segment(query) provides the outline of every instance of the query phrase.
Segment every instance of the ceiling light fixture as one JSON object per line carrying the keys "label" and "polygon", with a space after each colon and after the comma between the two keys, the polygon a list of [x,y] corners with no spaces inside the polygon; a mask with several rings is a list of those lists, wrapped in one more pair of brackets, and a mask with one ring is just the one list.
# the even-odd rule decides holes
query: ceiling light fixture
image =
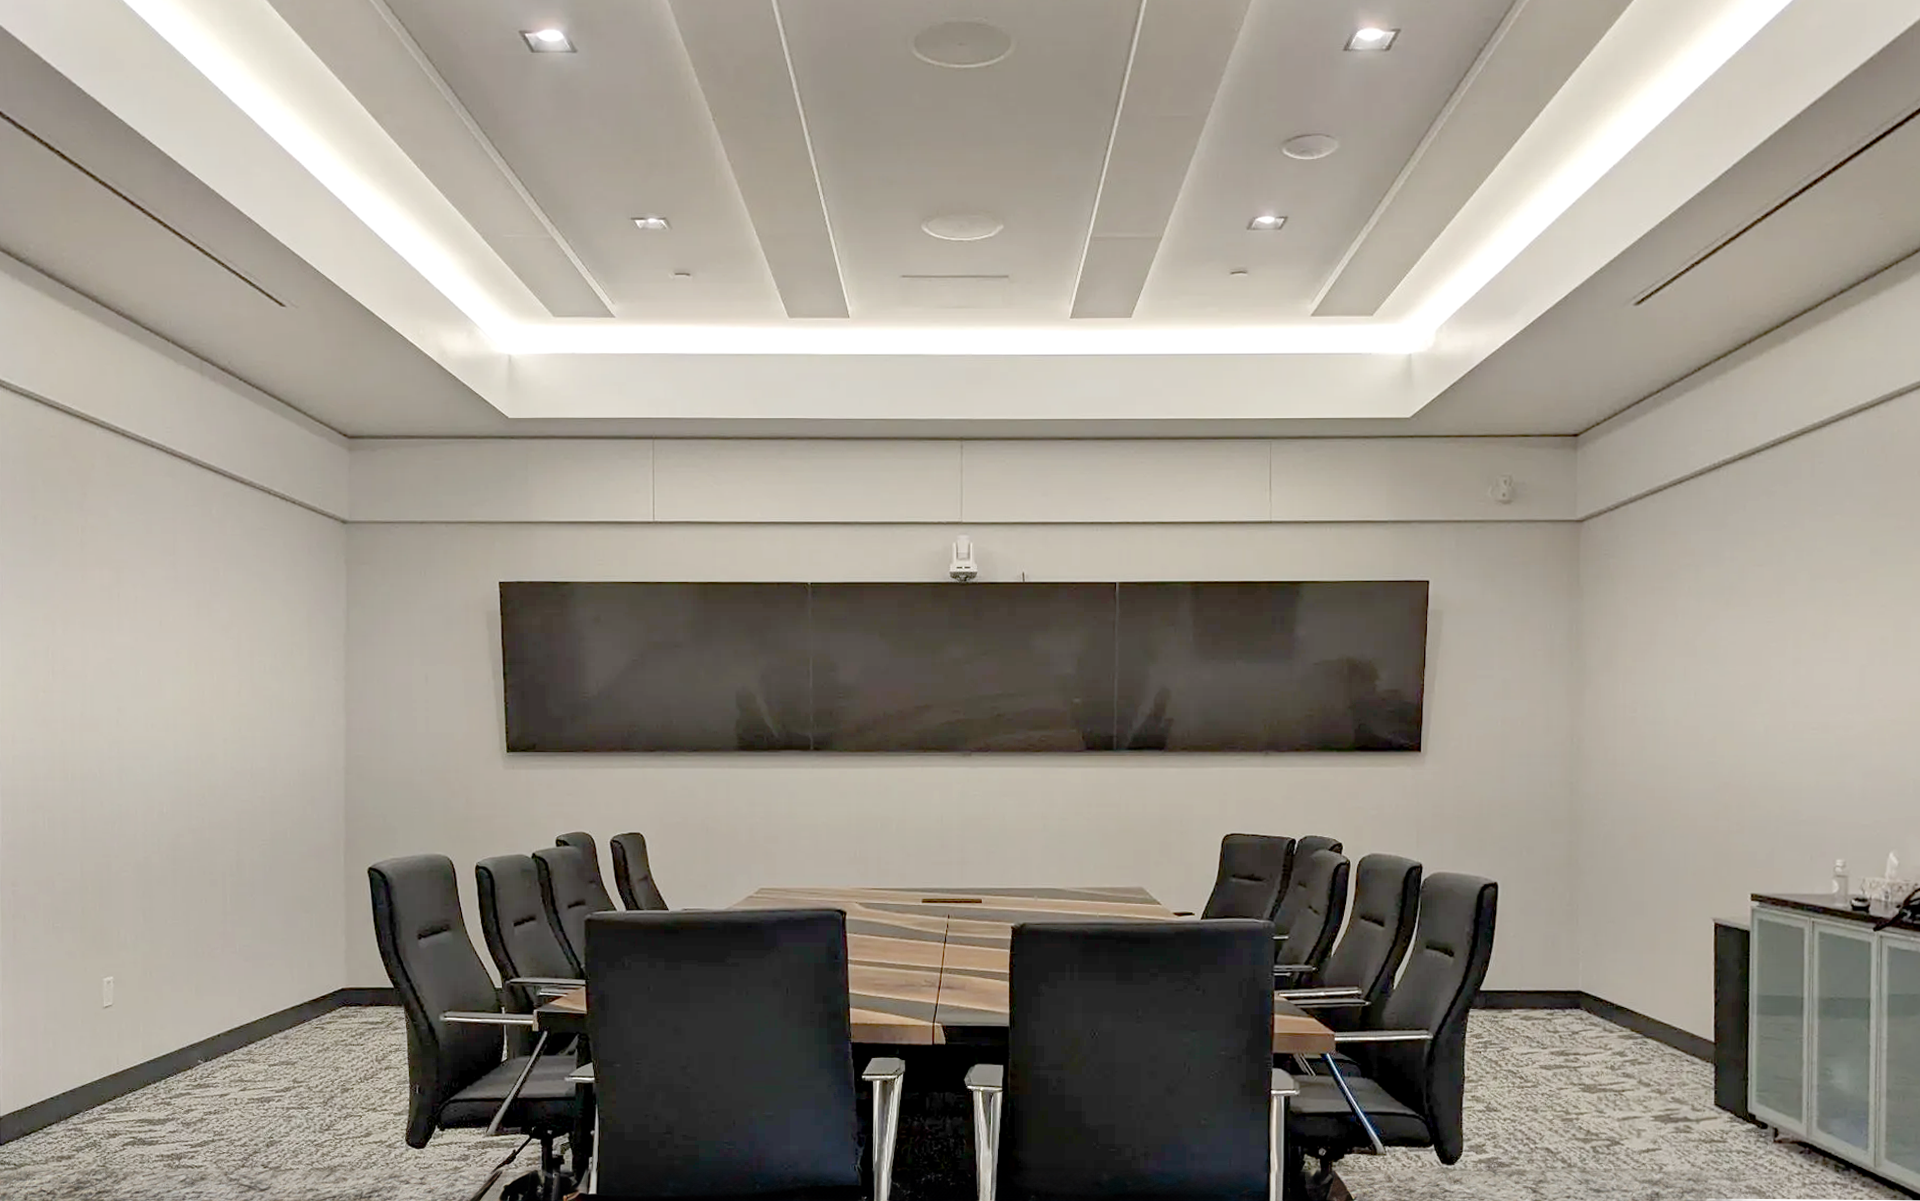
{"label": "ceiling light fixture", "polygon": [[1400,31],[1373,26],[1366,26],[1356,31],[1344,48],[1349,51],[1385,51],[1391,49]]}
{"label": "ceiling light fixture", "polygon": [[1247,227],[1249,231],[1266,232],[1277,231],[1285,225],[1287,219],[1284,215],[1263,214],[1254,217],[1249,222]]}
{"label": "ceiling light fixture", "polygon": [[633,224],[639,229],[648,232],[662,232],[670,229],[670,222],[666,218],[655,215],[632,217]]}
{"label": "ceiling light fixture", "polygon": [[552,27],[522,31],[522,35],[530,50],[537,53],[573,53],[575,48],[563,30]]}

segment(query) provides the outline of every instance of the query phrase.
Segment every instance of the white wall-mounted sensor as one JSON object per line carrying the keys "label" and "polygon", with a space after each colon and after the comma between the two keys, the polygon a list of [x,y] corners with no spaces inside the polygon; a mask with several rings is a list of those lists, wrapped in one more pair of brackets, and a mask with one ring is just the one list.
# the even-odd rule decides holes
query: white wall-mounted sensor
{"label": "white wall-mounted sensor", "polygon": [[956,538],[952,550],[952,558],[949,570],[950,577],[957,582],[969,582],[978,576],[978,567],[974,557],[974,550],[971,538],[963,534]]}
{"label": "white wall-mounted sensor", "polygon": [[1501,475],[1489,489],[1489,496],[1496,502],[1502,504],[1509,504],[1514,500],[1516,490],[1515,481],[1511,475]]}

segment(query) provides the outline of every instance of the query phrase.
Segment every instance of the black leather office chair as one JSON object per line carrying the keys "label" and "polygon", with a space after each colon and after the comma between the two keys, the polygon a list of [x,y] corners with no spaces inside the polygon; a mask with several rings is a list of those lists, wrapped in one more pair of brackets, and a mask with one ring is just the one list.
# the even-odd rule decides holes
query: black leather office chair
{"label": "black leather office chair", "polygon": [[510,1013],[531,1013],[539,1003],[585,984],[578,977],[547,916],[533,857],[514,854],[483,859],[474,868],[483,937],[503,983]]}
{"label": "black leather office chair", "polygon": [[610,843],[616,885],[624,907],[629,910],[652,911],[665,910],[669,908],[653,879],[645,837],[638,833],[624,833],[614,836]]}
{"label": "black leather office chair", "polygon": [[[856,1093],[851,1054],[845,914],[829,910],[605,913],[586,919],[586,939],[595,970],[588,980],[588,1035],[595,1052],[592,1074],[598,1101],[597,1134],[585,1195],[604,1197],[860,1197],[863,1193]],[[882,1201],[888,1197],[903,1066],[899,1060],[874,1060],[863,1075],[874,1084],[873,1196]]]}
{"label": "black leather office chair", "polygon": [[[462,916],[453,864],[444,856],[424,855],[383,861],[368,868],[374,929],[381,957],[407,1016],[409,1089],[406,1142],[414,1148],[425,1147],[435,1129],[473,1127],[520,1132],[538,1139],[541,1149],[540,1185],[555,1199],[572,1184],[559,1169],[552,1144],[571,1128],[577,1105],[576,1086],[567,1080],[570,1057],[502,1058],[502,1026],[529,1026],[532,1018],[500,1013],[499,995],[469,939]],[[507,1167],[504,1160],[488,1184]]]}
{"label": "black leather office chair", "polygon": [[1271,924],[1265,921],[1226,919],[1191,923],[1027,923],[1013,928],[1010,971],[1010,1022],[1006,1066],[976,1066],[966,1078],[974,1097],[978,1194],[982,1199],[1095,1198],[1277,1200],[1280,1116],[1293,1081],[1272,1068]]}
{"label": "black leather office chair", "polygon": [[560,835],[555,839],[555,846],[573,847],[581,852],[587,869],[589,898],[596,912],[614,909],[614,902],[605,887],[598,858],[596,842],[591,834],[583,831],[576,831]]}
{"label": "black leather office chair", "polygon": [[1282,900],[1291,884],[1291,868],[1305,862],[1306,858],[1317,851],[1332,851],[1336,853],[1344,853],[1344,847],[1341,840],[1319,835],[1308,835],[1297,840],[1288,876],[1282,880]]}
{"label": "black leather office chair", "polygon": [[1443,1164],[1456,1163],[1464,1150],[1462,1121],[1467,1023],[1471,1004],[1485,978],[1493,948],[1498,886],[1488,879],[1439,872],[1424,881],[1418,925],[1404,971],[1375,1022],[1358,1031],[1336,1034],[1336,1044],[1355,1054],[1364,1075],[1333,1074],[1303,1078],[1287,1122],[1291,1143],[1320,1162],[1317,1171],[1300,1179],[1308,1196],[1324,1196],[1335,1161],[1357,1149],[1391,1146],[1431,1147]]}
{"label": "black leather office chair", "polygon": [[1303,1008],[1314,1009],[1319,1020],[1336,1030],[1357,1028],[1365,1021],[1367,1009],[1377,1011],[1387,998],[1411,942],[1419,910],[1422,864],[1399,856],[1374,854],[1361,858],[1355,868],[1351,915],[1344,931],[1322,970],[1291,981],[1281,997]]}
{"label": "black leather office chair", "polygon": [[1296,860],[1293,883],[1288,885],[1272,927],[1279,933],[1279,945],[1273,956],[1273,976],[1281,988],[1316,976],[1326,965],[1335,940],[1340,934],[1340,921],[1346,917],[1346,886],[1351,869],[1345,856],[1326,850],[1317,850],[1305,861]]}
{"label": "black leather office chair", "polygon": [[1294,841],[1289,838],[1232,832],[1222,838],[1215,884],[1201,914],[1204,919],[1241,918],[1259,920],[1272,920],[1281,896],[1281,883],[1287,872],[1294,853]]}
{"label": "black leather office chair", "polygon": [[1296,861],[1290,886],[1273,923],[1281,939],[1274,959],[1274,977],[1286,984],[1310,978],[1324,968],[1340,930],[1347,906],[1350,868],[1347,858],[1335,852],[1321,850]]}
{"label": "black leather office chair", "polygon": [[588,878],[584,856],[577,848],[556,846],[535,851],[533,855],[543,907],[551,927],[566,954],[574,977],[585,977],[585,921],[592,914],[614,908],[602,889],[596,889]]}

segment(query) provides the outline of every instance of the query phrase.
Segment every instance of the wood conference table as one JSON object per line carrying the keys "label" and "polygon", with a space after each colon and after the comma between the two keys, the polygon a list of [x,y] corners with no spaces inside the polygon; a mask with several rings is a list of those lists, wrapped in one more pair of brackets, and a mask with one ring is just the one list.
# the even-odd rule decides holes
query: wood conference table
{"label": "wood conference table", "polygon": [[[1012,926],[1025,921],[1181,920],[1142,888],[1037,888],[981,889],[762,888],[732,907],[739,909],[836,909],[846,913],[849,962],[849,1008],[854,1042],[897,1045],[944,1045],[1003,1041],[1008,1021],[1008,970]],[[1272,1050],[1281,1054],[1320,1055],[1334,1051],[1333,1034],[1326,1026],[1289,1004],[1276,1000]],[[562,1034],[585,1032],[586,994],[582,988],[538,1008],[536,1028]]]}

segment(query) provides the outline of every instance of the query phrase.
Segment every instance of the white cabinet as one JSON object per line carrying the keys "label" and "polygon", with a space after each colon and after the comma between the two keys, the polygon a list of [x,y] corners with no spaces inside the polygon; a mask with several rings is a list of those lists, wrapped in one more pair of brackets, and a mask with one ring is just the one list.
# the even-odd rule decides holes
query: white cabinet
{"label": "white cabinet", "polygon": [[1753,915],[1750,1020],[1750,1110],[1758,1120],[1795,1136],[1805,1136],[1808,972],[1810,921],[1776,910],[1756,908]]}
{"label": "white cabinet", "polygon": [[1879,935],[1878,1041],[1880,1052],[1876,1067],[1880,1083],[1878,1115],[1879,1145],[1878,1170],[1887,1177],[1920,1190],[1920,937],[1890,933]]}
{"label": "white cabinet", "polygon": [[1810,1071],[1811,1112],[1807,1137],[1812,1142],[1854,1160],[1870,1160],[1873,1154],[1874,1070],[1875,1060],[1873,1034],[1875,940],[1870,928],[1863,925],[1833,925],[1815,920],[1811,925],[1813,942]]}
{"label": "white cabinet", "polygon": [[1749,1039],[1749,1108],[1756,1119],[1893,1180],[1920,1190],[1920,935],[1899,931],[1875,932],[1869,923],[1757,903],[1752,914]]}

